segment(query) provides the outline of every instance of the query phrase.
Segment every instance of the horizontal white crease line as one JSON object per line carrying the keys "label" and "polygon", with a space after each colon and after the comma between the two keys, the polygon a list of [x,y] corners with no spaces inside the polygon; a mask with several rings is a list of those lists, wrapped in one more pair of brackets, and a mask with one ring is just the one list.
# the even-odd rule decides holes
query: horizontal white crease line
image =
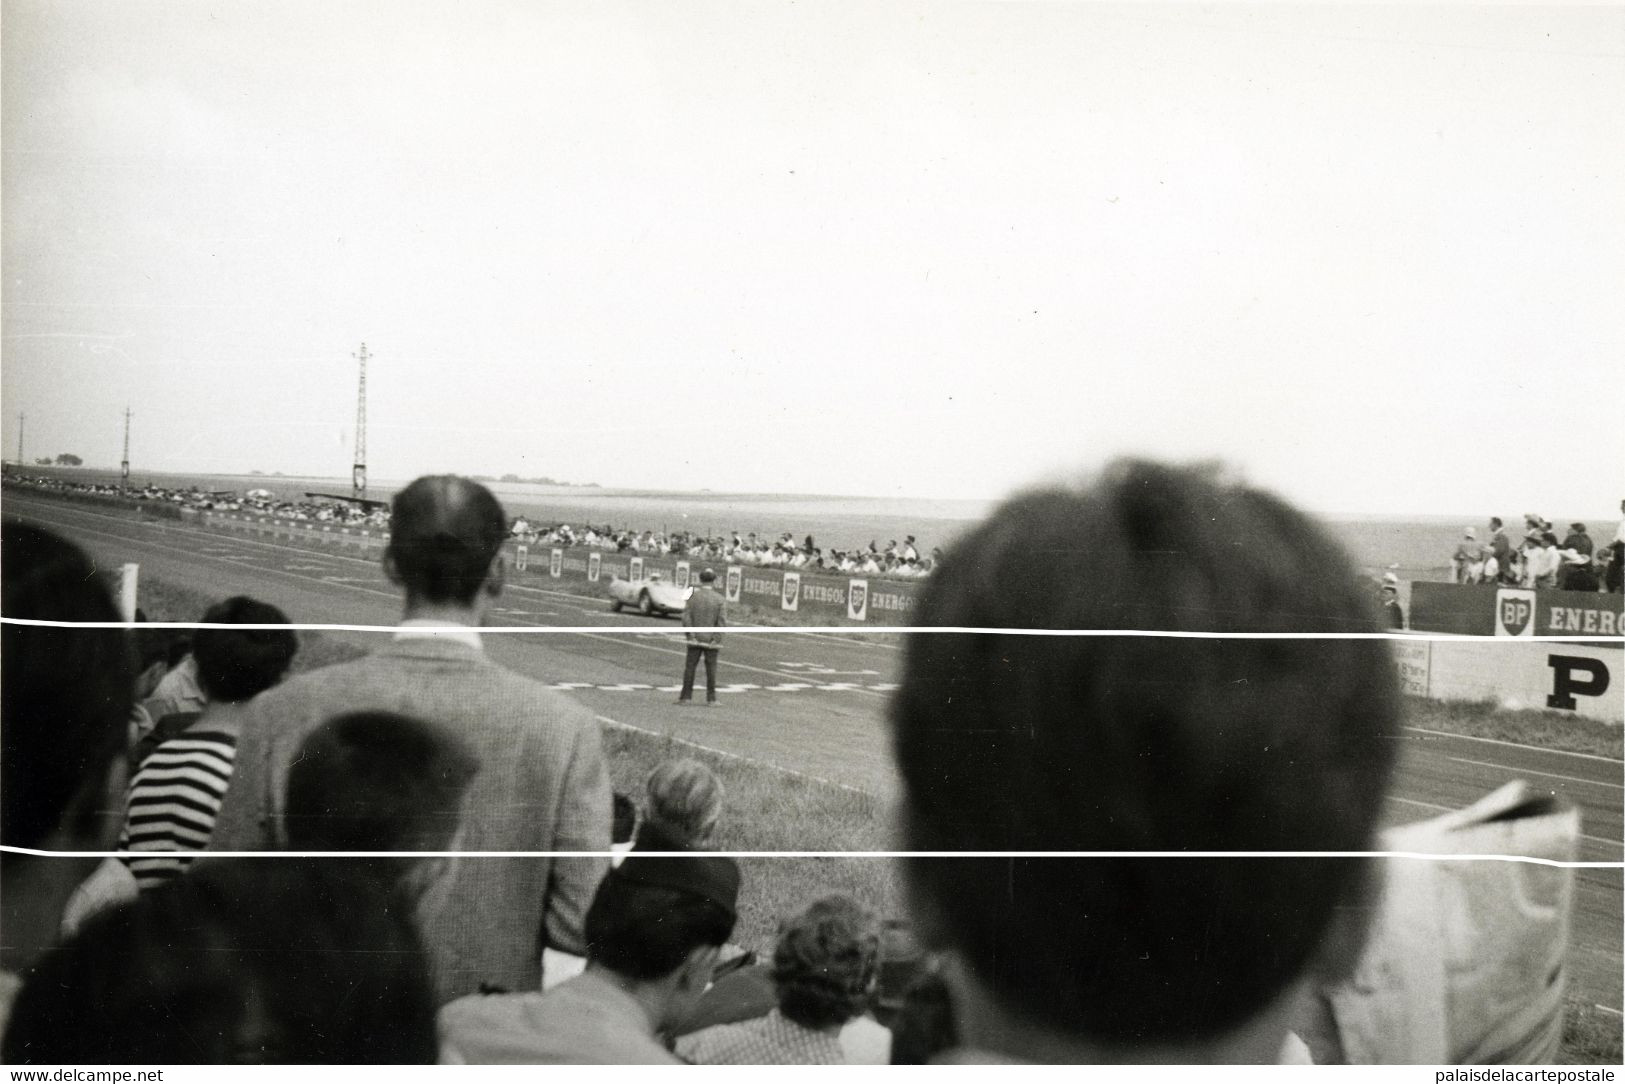
{"label": "horizontal white crease line", "polygon": [[[1449,634],[1299,632],[1234,632],[1020,628],[952,626],[699,626],[642,627],[611,625],[565,626],[412,626],[414,636],[437,633],[528,634],[581,634],[682,635],[699,629],[704,632],[761,634],[766,633],[798,634],[839,632],[845,634],[898,634],[935,633],[1078,637],[1141,637],[1256,640],[1368,640],[1433,641],[1502,644],[1524,642],[1625,644],[1625,636],[1548,635],[1517,637],[1501,637]],[[394,633],[402,630],[400,625],[325,624],[317,623],[249,624],[192,622],[73,622],[0,616],[0,623],[41,627],[99,629],[207,629],[335,631]]]}
{"label": "horizontal white crease line", "polygon": [[[1534,864],[1562,868],[1625,868],[1625,861],[1599,862],[1562,860],[1504,854],[1467,854],[1391,851],[885,851],[735,851],[638,851],[636,856],[674,858],[705,856],[741,859],[770,858],[808,859],[813,858],[1040,859],[1102,859],[1145,858],[1157,859],[1310,858],[1372,858],[1381,857],[1437,861],[1487,861]],[[286,850],[208,851],[187,853],[204,858],[514,858],[592,857],[613,858],[623,851],[368,851],[308,852]],[[60,851],[0,845],[0,852],[41,857],[103,858],[146,857],[150,852],[106,851]]]}

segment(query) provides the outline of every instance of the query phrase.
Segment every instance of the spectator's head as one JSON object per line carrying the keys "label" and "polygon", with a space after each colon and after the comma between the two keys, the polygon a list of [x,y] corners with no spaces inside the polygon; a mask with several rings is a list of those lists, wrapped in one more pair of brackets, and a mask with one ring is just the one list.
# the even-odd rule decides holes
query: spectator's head
{"label": "spectator's head", "polygon": [[1503,521],[1498,517],[1490,517],[1489,524],[1492,530],[1500,530],[1503,526]]}
{"label": "spectator's head", "polygon": [[[308,851],[448,851],[457,837],[465,799],[479,768],[479,760],[463,739],[443,727],[411,717],[385,712],[358,712],[334,717],[313,730],[304,740],[288,771],[285,808],[287,841],[293,848]],[[450,866],[442,859],[377,860],[376,866],[385,878],[419,895]]]}
{"label": "spectator's head", "polygon": [[708,585],[713,584],[716,579],[716,574],[714,570],[707,568],[702,570],[699,577],[701,584]]}
{"label": "spectator's head", "polygon": [[665,858],[633,854],[606,875],[585,918],[588,965],[608,972],[624,985],[635,985],[649,992],[660,1007],[658,1026],[668,1030],[686,1020],[709,983],[719,951],[733,933],[740,880],[739,866],[732,859],[706,855]]}
{"label": "spectator's head", "polygon": [[1,1053],[6,1063],[430,1063],[436,1061],[435,1003],[422,950],[407,913],[367,884],[336,877],[320,862],[241,860],[209,864],[89,921],[74,940],[42,961],[17,997]]}
{"label": "spectator's head", "polygon": [[492,598],[500,592],[503,578],[501,551],[507,533],[505,515],[500,503],[484,486],[459,476],[422,476],[395,495],[392,506],[389,543],[384,560],[387,575],[406,592],[409,605],[473,607],[482,593]]}
{"label": "spectator's head", "polygon": [[1587,530],[1586,525],[1582,522],[1576,522],[1570,525],[1572,532],[1578,534],[1585,534]]}
{"label": "spectator's head", "polygon": [[1549,530],[1543,530],[1540,534],[1540,543],[1543,547],[1548,548],[1556,547],[1559,543],[1555,533]]}
{"label": "spectator's head", "polygon": [[[1,628],[0,697],[3,701],[0,743],[0,840],[15,847],[95,850],[110,846],[122,818],[122,746],[133,701],[134,671],[127,636],[121,629],[80,629],[6,624]],[[121,618],[107,586],[83,551],[56,535],[28,524],[7,523],[0,530],[0,576],[3,580],[4,617],[72,622],[119,622]]]}
{"label": "spectator's head", "polygon": [[837,894],[820,899],[782,926],[774,952],[771,970],[781,1014],[792,1021],[812,1029],[836,1028],[867,1010],[876,980],[881,929],[875,915],[849,896]]}
{"label": "spectator's head", "polygon": [[[902,687],[892,705],[895,753],[904,783],[903,828],[907,850],[1048,851],[1361,851],[1369,849],[1394,758],[1400,698],[1388,644],[1378,639],[1264,639],[932,633],[908,638]],[[1068,1042],[1115,1048],[1217,1043],[1266,1014],[1311,969],[1325,966],[1334,913],[1362,905],[1371,882],[1368,864],[1360,859],[913,859],[904,865],[922,934],[953,957],[982,1004]],[[956,543],[921,593],[920,626],[1230,633],[1375,633],[1377,613],[1345,554],[1321,528],[1274,496],[1225,480],[1214,470],[1127,461],[1084,489],[1048,488],[1017,495]],[[1052,576],[1034,553],[1061,554],[1089,577]]]}
{"label": "spectator's head", "polygon": [[675,759],[663,762],[652,771],[647,781],[645,826],[652,829],[675,849],[703,849],[711,843],[723,809],[724,789],[714,772],[704,764],[692,759]]}
{"label": "spectator's head", "polygon": [[[199,688],[210,702],[242,703],[282,681],[299,647],[293,629],[257,629],[201,628],[194,633],[193,649]],[[277,607],[243,596],[235,596],[209,608],[203,619],[205,624],[236,625],[288,625],[288,617]]]}

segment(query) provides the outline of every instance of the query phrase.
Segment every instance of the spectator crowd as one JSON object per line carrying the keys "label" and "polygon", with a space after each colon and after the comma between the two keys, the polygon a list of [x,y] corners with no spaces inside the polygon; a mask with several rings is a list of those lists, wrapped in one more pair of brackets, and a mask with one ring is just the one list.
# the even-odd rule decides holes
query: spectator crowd
{"label": "spectator crowd", "polygon": [[[1380,622],[1347,557],[1319,527],[1275,498],[1197,470],[1127,462],[1087,489],[1040,489],[1012,499],[961,541],[923,594],[919,620],[942,634],[911,636],[889,720],[902,789],[901,850],[974,854],[901,859],[907,914],[882,918],[866,902],[832,889],[798,902],[761,954],[734,941],[742,902],[772,862],[742,863],[713,851],[731,816],[721,779],[696,759],[660,763],[638,796],[613,794],[597,720],[573,700],[488,658],[478,631],[503,588],[502,545],[516,528],[486,488],[452,475],[420,478],[394,496],[385,564],[402,593],[402,623],[371,655],[289,676],[299,643],[281,610],[245,596],[219,601],[184,644],[138,624],[127,633],[89,557],[56,534],[9,519],[4,526],[4,702],[0,834],[10,848],[0,866],[0,1058],[9,1064],[319,1062],[820,1064],[862,1062],[1309,1061],[1378,1040],[1319,1024],[1307,992],[1352,981],[1379,881],[1370,862],[1339,854],[1370,851],[1396,756],[1400,695],[1387,643],[1366,637],[994,636],[977,628],[1365,634]],[[1307,851],[1311,857],[1077,859],[997,855],[1068,851]],[[1034,546],[1081,550],[1092,576],[1041,583],[1023,556]],[[811,541],[729,540],[733,552],[817,554]],[[229,857],[244,852],[366,852],[344,859]],[[1499,1003],[1520,1029],[1547,1029],[1511,994]],[[677,535],[687,553],[719,544]],[[80,856],[117,845],[121,858]]]}
{"label": "spectator crowd", "polygon": [[[1461,584],[1495,584],[1533,589],[1621,593],[1625,558],[1625,518],[1609,543],[1598,546],[1584,522],[1572,522],[1560,542],[1554,523],[1532,512],[1524,516],[1523,528],[1515,541],[1499,517],[1491,517],[1483,539],[1473,527],[1466,527],[1451,556],[1452,580]],[[1625,514],[1625,500],[1620,509]]]}
{"label": "spectator crowd", "polygon": [[[706,537],[696,532],[640,530],[586,524],[541,526],[520,515],[509,519],[509,536],[525,544],[588,548],[649,556],[682,556],[753,566],[907,579],[925,578],[941,559],[940,547],[922,554],[913,535],[881,545],[877,538],[865,546],[845,550],[817,546],[810,532],[798,543],[789,531],[772,540],[752,532]],[[42,476],[30,476],[7,470],[6,485],[64,495],[149,502],[202,511],[242,511],[292,521],[388,530],[389,513],[374,501],[363,505],[336,499],[291,501],[278,498],[268,490],[206,491],[197,487],[167,488],[150,485],[127,488],[108,483],[87,483]]]}
{"label": "spectator crowd", "polygon": [[925,578],[941,559],[940,547],[922,556],[913,535],[881,545],[872,539],[867,546],[848,550],[819,547],[810,533],[798,543],[789,531],[771,540],[754,533],[707,536],[693,532],[636,531],[603,526],[559,524],[551,527],[536,526],[520,516],[511,525],[512,536],[531,544],[584,547],[636,555],[681,556],[752,566],[901,578]]}

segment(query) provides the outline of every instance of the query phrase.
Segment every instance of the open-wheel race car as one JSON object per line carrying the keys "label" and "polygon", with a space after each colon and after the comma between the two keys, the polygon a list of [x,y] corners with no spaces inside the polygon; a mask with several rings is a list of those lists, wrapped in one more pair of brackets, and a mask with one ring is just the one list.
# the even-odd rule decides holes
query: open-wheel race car
{"label": "open-wheel race car", "polygon": [[681,588],[663,579],[659,573],[654,573],[648,579],[636,582],[615,577],[610,580],[607,589],[611,600],[610,604],[612,611],[619,612],[625,607],[633,607],[646,616],[657,614],[682,614],[686,608],[687,601],[693,591],[693,587]]}

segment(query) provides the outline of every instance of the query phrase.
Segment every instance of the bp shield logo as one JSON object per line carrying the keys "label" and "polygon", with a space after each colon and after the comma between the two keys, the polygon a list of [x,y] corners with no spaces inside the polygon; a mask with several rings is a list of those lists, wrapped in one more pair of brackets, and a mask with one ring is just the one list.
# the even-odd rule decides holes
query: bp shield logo
{"label": "bp shield logo", "polygon": [[644,559],[640,556],[630,558],[629,569],[629,580],[634,583],[642,582],[644,578]]}
{"label": "bp shield logo", "polygon": [[794,611],[798,610],[800,579],[800,572],[786,572],[783,579],[781,608],[786,611]]}
{"label": "bp shield logo", "polygon": [[1499,637],[1528,637],[1534,635],[1536,600],[1535,591],[1520,589],[1499,589],[1496,598],[1496,612],[1495,635]]}
{"label": "bp shield logo", "polygon": [[867,617],[868,589],[867,581],[862,579],[850,579],[847,595],[847,617],[852,620],[864,621]]}
{"label": "bp shield logo", "polygon": [[563,562],[563,549],[555,548],[551,550],[549,570],[550,576],[554,578],[558,578],[562,576]]}
{"label": "bp shield logo", "polygon": [[688,588],[690,584],[690,564],[686,561],[681,561],[676,564],[674,581],[677,588],[682,589]]}
{"label": "bp shield logo", "polygon": [[729,566],[726,571],[725,582],[725,599],[730,602],[736,602],[740,600],[742,585],[742,568],[738,566]]}
{"label": "bp shield logo", "polygon": [[597,582],[600,577],[602,559],[602,555],[597,552],[593,552],[588,555],[587,570],[587,577],[590,582]]}
{"label": "bp shield logo", "polygon": [[518,571],[525,571],[527,567],[528,549],[526,545],[519,545],[516,550],[515,567]]}

